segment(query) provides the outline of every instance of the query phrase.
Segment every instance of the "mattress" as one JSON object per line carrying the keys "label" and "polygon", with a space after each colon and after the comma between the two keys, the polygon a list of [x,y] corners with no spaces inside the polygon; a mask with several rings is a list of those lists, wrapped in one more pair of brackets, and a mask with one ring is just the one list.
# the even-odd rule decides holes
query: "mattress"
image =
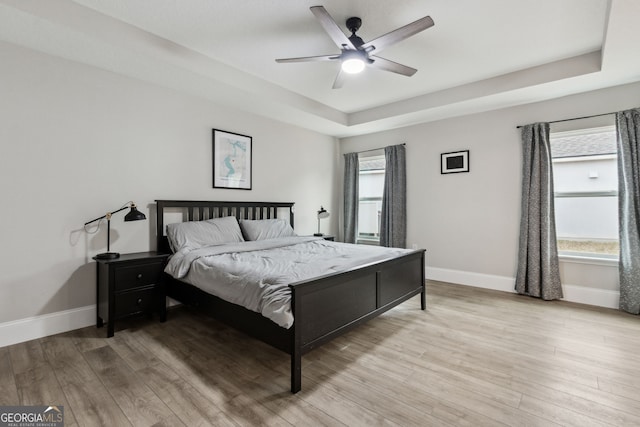
{"label": "mattress", "polygon": [[260,313],[282,327],[290,328],[294,321],[290,306],[291,293],[288,285],[326,275],[401,256],[412,251],[405,249],[391,248],[326,241],[320,237],[297,237],[292,237],[255,241],[249,241],[191,249],[182,249],[171,257],[164,271],[174,277],[229,302],[240,305],[250,310]]}

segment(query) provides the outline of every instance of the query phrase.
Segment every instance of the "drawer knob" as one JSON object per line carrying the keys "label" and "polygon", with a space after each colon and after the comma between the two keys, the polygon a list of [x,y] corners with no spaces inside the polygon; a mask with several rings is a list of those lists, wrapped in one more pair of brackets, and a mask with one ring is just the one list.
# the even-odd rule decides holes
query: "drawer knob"
{"label": "drawer knob", "polygon": [[137,276],[138,281],[140,279],[142,279],[143,275],[142,273],[139,273]]}
{"label": "drawer knob", "polygon": [[142,298],[139,298],[137,301],[137,305],[140,305],[142,302],[143,301]]}

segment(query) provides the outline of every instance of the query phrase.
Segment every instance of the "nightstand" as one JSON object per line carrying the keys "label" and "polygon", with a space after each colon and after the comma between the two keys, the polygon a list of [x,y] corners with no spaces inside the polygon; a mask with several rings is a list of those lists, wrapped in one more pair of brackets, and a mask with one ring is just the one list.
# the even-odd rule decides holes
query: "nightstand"
{"label": "nightstand", "polygon": [[166,321],[166,302],[164,286],[162,278],[168,255],[155,252],[139,252],[141,253],[122,254],[119,258],[106,260],[96,259],[97,269],[97,328],[101,327],[107,322],[107,337],[113,337],[115,321],[139,313],[159,313],[161,322]]}

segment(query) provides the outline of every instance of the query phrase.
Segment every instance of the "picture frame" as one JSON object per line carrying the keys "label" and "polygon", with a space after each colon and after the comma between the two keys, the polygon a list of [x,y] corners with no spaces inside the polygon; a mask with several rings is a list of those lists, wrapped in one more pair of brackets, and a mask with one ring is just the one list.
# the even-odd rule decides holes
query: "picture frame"
{"label": "picture frame", "polygon": [[450,152],[441,154],[441,174],[460,173],[469,172],[469,150],[461,150],[463,151]]}
{"label": "picture frame", "polygon": [[217,129],[212,129],[212,160],[213,188],[233,189],[252,190],[252,137],[240,134]]}

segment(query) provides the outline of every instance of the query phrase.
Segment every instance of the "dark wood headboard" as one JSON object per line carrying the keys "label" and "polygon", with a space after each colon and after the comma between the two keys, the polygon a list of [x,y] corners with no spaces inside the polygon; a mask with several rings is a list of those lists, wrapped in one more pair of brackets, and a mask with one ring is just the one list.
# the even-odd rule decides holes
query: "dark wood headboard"
{"label": "dark wood headboard", "polygon": [[164,217],[166,208],[172,212],[183,212],[183,221],[195,221],[228,216],[234,216],[238,219],[274,219],[279,217],[283,210],[288,212],[290,225],[294,228],[294,216],[293,207],[294,203],[290,202],[245,202],[223,201],[198,201],[176,200],[156,200],[157,214],[157,227],[156,231],[157,241],[157,251],[164,253],[169,253],[171,252],[165,232]]}

